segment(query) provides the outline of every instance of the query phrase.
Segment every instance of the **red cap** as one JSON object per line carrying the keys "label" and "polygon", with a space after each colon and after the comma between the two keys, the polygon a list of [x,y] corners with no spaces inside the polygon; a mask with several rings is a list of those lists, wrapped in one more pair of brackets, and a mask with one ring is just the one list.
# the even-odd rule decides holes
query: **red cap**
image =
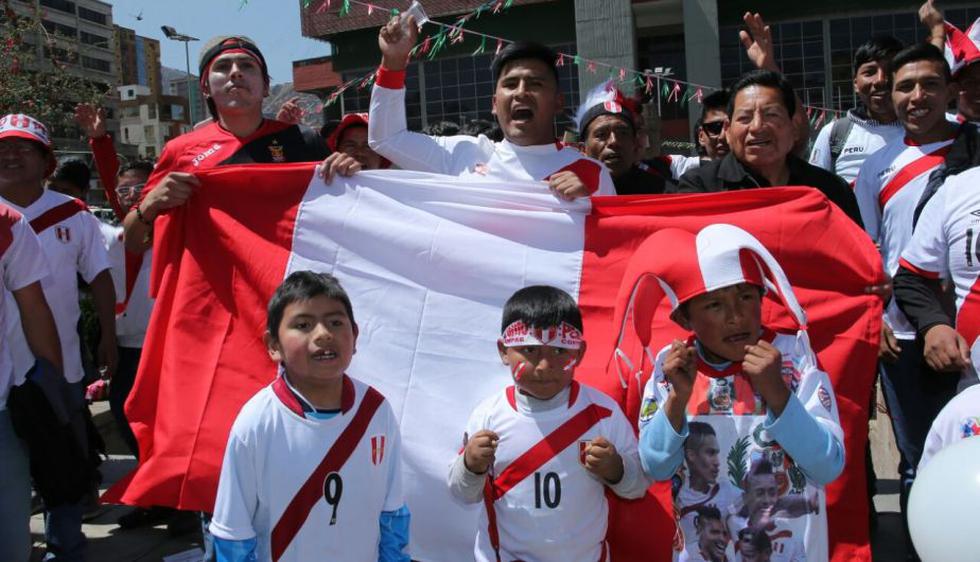
{"label": "red cap", "polygon": [[368,126],[368,113],[349,113],[343,117],[341,121],[331,133],[326,140],[327,147],[333,152],[337,152],[337,146],[344,131],[349,128],[355,126]]}

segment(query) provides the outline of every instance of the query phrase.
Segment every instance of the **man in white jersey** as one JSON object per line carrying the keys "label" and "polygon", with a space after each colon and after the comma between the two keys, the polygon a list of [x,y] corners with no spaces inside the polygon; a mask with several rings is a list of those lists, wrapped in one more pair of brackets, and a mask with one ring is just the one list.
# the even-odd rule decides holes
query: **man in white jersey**
{"label": "man in white jersey", "polygon": [[465,136],[434,137],[408,131],[405,113],[405,70],[418,33],[414,18],[403,13],[382,28],[379,37],[382,59],[371,98],[368,137],[371,148],[400,168],[461,176],[483,176],[506,180],[542,180],[557,195],[568,200],[593,194],[615,195],[615,188],[609,172],[601,162],[584,156],[575,148],[561,145],[555,138],[554,119],[564,106],[556,68],[557,54],[541,44],[517,42],[504,47],[494,59],[492,70],[495,82],[493,109],[505,138],[500,142],[494,142],[484,136]]}
{"label": "man in white jersey", "polygon": [[[82,393],[83,374],[77,325],[80,314],[77,275],[90,285],[101,330],[97,361],[110,377],[115,370],[117,354],[115,332],[115,292],[109,270],[109,262],[98,221],[79,200],[44,188],[45,178],[52,172],[54,160],[49,137],[43,124],[27,115],[13,114],[0,118],[0,140],[35,143],[41,150],[15,153],[20,157],[9,160],[0,176],[0,201],[24,216],[38,236],[51,271],[42,281],[44,293],[54,316],[64,358],[64,377]],[[49,509],[47,519],[48,551],[67,560],[83,559],[85,538],[81,531],[82,504],[65,504]],[[20,315],[13,309],[6,316],[6,336],[17,376],[23,376],[35,364],[35,357],[25,337]]]}
{"label": "man in white jersey", "polygon": [[[913,236],[901,256],[899,273],[895,278],[895,294],[900,306],[924,340],[924,358],[932,369],[960,373],[962,387],[975,382],[980,360],[980,254],[980,169],[974,168],[950,178],[929,202],[921,214]],[[956,295],[956,320],[945,311],[938,297],[941,278],[951,281]]]}
{"label": "man in white jersey", "polygon": [[[40,280],[49,274],[45,258],[36,236],[22,216],[5,205],[0,205],[0,280],[3,286],[0,292],[0,318],[4,317],[8,293],[13,296],[14,304],[24,319],[23,328],[24,335],[36,357],[43,359],[60,369],[62,365],[61,350],[53,317],[44,296]],[[26,562],[31,554],[31,539],[29,523],[31,515],[31,480],[27,455],[23,443],[13,429],[7,401],[11,387],[24,382],[23,373],[15,373],[8,349],[4,346],[0,351],[0,483],[0,559],[5,561]],[[43,157],[43,150],[28,139],[0,139],[0,170],[19,158],[17,153],[35,151]],[[0,184],[6,175],[0,172]]]}
{"label": "man in white jersey", "polygon": [[[931,44],[918,44],[896,53],[891,63],[892,101],[906,136],[894,140],[868,158],[862,166],[855,185],[855,191],[867,233],[878,243],[887,273],[892,276],[897,274],[899,258],[912,235],[915,209],[928,184],[930,174],[942,165],[958,127],[946,119],[945,108],[953,96],[948,67],[940,51]],[[922,364],[920,350],[916,343],[916,331],[893,299],[886,308],[880,346],[882,384],[900,454],[899,471],[902,477],[901,504],[904,510],[929,425],[944,404],[955,394],[956,378],[932,372]]]}
{"label": "man in white jersey", "polygon": [[855,50],[853,86],[859,101],[858,106],[849,110],[846,116],[829,123],[821,129],[813,145],[809,160],[811,164],[835,173],[849,183],[853,183],[861,166],[867,158],[893,139],[901,137],[904,129],[896,117],[890,94],[890,83],[887,68],[888,62],[902,47],[901,42],[890,36],[875,36]]}
{"label": "man in white jersey", "polygon": [[689,436],[684,445],[686,477],[677,494],[676,501],[680,527],[690,551],[691,545],[699,540],[695,522],[698,517],[698,510],[707,506],[714,506],[724,514],[739,498],[739,492],[725,480],[719,481],[720,467],[720,448],[716,433],[710,424],[702,422],[688,422]]}

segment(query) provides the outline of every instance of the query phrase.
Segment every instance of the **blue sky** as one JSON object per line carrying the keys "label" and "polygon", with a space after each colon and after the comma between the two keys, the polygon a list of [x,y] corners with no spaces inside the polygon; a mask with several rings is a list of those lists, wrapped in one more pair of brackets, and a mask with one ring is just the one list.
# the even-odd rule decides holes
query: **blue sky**
{"label": "blue sky", "polygon": [[[133,29],[140,35],[160,40],[161,47],[161,64],[181,70],[185,69],[184,44],[166,39],[160,29],[162,25],[173,26],[178,32],[199,38],[200,42],[190,42],[190,61],[192,73],[197,74],[197,62],[201,44],[214,35],[244,34],[256,41],[268,63],[273,84],[292,81],[291,61],[330,54],[326,43],[302,37],[300,29],[300,0],[250,0],[240,9],[243,0],[171,0],[167,2],[156,0],[106,0],[113,8],[113,19],[116,24]],[[137,21],[136,16],[141,13],[143,20]]]}

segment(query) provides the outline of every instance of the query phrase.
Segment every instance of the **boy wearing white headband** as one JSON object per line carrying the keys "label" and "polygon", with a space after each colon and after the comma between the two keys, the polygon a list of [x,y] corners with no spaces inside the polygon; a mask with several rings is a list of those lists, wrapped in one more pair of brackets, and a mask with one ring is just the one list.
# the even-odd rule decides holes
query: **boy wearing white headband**
{"label": "boy wearing white headband", "polygon": [[634,431],[616,403],[603,393],[574,381],[575,368],[585,353],[581,314],[573,298],[562,290],[547,286],[532,286],[517,291],[505,304],[498,350],[504,364],[510,368],[515,384],[482,402],[471,415],[464,437],[464,446],[452,466],[448,481],[453,495],[467,503],[484,502],[475,541],[475,560],[479,562],[522,560],[592,562],[610,559],[605,541],[608,507],[604,494],[606,485],[621,498],[641,498],[649,484],[641,470]]}
{"label": "boy wearing white headband", "polygon": [[[743,531],[766,532],[772,544],[772,561],[827,561],[828,547],[824,486],[839,476],[844,464],[843,436],[834,393],[828,375],[819,369],[806,334],[806,318],[780,266],[759,241],[741,228],[716,223],[695,234],[674,228],[655,232],[640,246],[629,263],[617,300],[616,321],[621,328],[616,360],[631,359],[620,350],[629,319],[648,358],[653,316],[665,296],[671,301],[671,319],[694,334],[685,341],[675,340],[656,355],[651,376],[645,387],[640,416],[640,454],[645,472],[659,481],[675,477],[681,484],[674,506],[684,540],[676,542],[682,560],[731,560],[735,553],[703,552],[693,532],[698,509],[712,505],[721,511],[733,538]],[[684,445],[694,421],[712,426],[721,458],[714,479],[695,482],[682,468]],[[768,290],[801,328],[795,334],[776,333],[762,324],[762,299]]]}

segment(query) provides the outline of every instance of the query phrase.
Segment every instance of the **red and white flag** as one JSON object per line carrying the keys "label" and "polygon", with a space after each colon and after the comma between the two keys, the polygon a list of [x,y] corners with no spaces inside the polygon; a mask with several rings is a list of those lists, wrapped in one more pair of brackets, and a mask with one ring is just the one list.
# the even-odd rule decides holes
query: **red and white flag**
{"label": "red and white flag", "polygon": [[[328,186],[311,176],[312,164],[225,167],[199,174],[202,184],[188,204],[158,220],[153,269],[157,300],[127,413],[140,444],[140,466],[107,494],[107,500],[147,506],[161,505],[211,511],[227,434],[240,406],[277,373],[262,344],[268,298],[287,273],[310,268],[335,274],[350,294],[360,334],[350,374],[378,388],[391,403],[402,427],[404,488],[412,515],[411,552],[414,559],[433,561],[471,558],[477,506],[464,507],[452,500],[444,480],[459,447],[458,438],[474,405],[511,382],[511,375],[497,354],[502,304],[516,289],[533,284],[551,284],[570,292],[581,304],[588,350],[575,376],[620,400],[630,418],[636,420],[645,374],[620,377],[611,358],[619,327],[610,326],[618,287],[630,254],[651,232],[669,225],[695,231],[715,221],[739,225],[760,239],[782,264],[808,314],[811,343],[835,385],[849,456],[845,474],[828,489],[831,545],[835,560],[869,560],[866,508],[863,465],[869,395],[876,362],[881,306],[864,288],[882,280],[881,262],[869,238],[815,189],[768,189],[709,195],[605,197],[564,204],[542,188],[401,171],[365,172]],[[615,560],[668,560],[674,531],[668,486],[660,483],[646,501],[612,504],[610,535]],[[659,319],[653,348],[679,335],[679,328]],[[767,305],[766,321],[773,327],[793,325],[775,306]]]}

